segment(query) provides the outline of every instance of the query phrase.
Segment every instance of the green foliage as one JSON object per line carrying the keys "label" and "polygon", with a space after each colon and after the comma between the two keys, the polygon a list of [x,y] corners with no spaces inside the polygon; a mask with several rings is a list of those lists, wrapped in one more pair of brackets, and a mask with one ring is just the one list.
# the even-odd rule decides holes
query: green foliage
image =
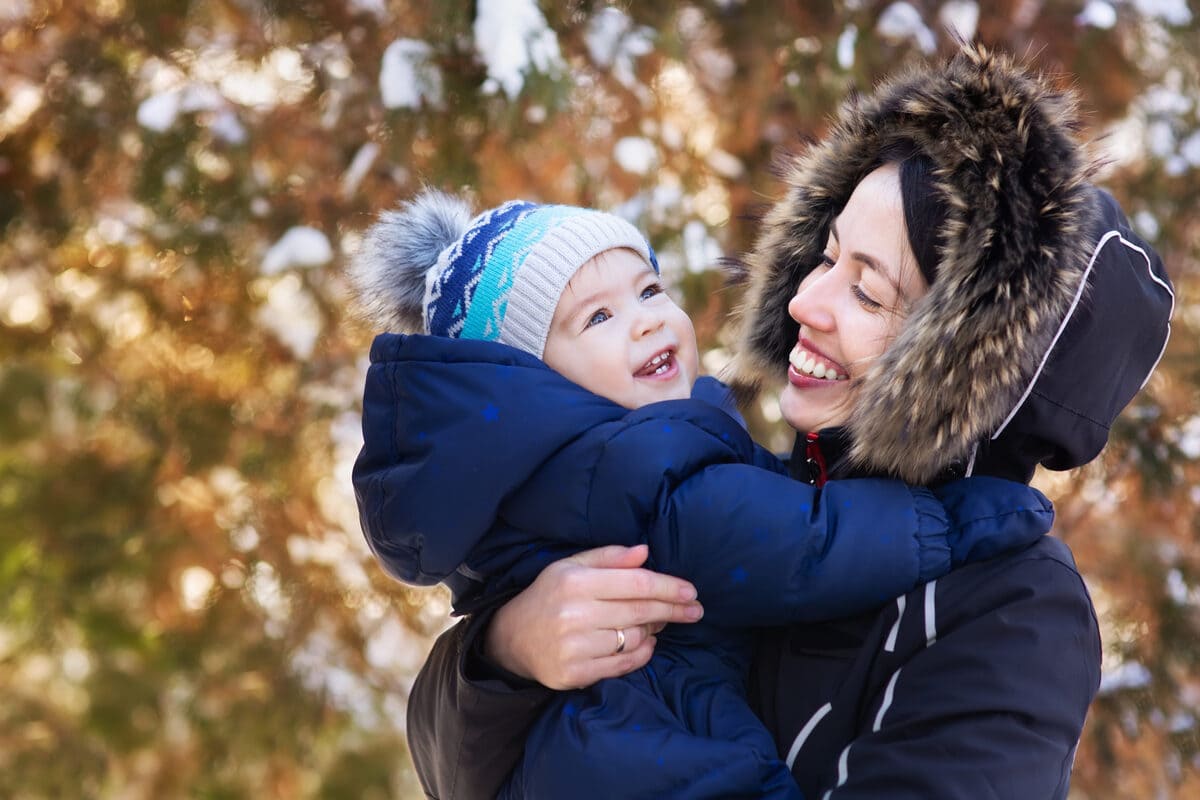
{"label": "green foliage", "polygon": [[[708,365],[722,364],[731,338],[726,318],[739,297],[711,262],[752,246],[756,215],[777,192],[770,160],[820,131],[841,99],[922,54],[915,38],[880,30],[889,3],[713,1],[614,4],[595,0],[538,3],[560,52],[560,67],[527,65],[513,97],[496,85],[472,29],[480,2],[207,0],[28,0],[0,13],[0,525],[0,797],[418,797],[401,733],[406,686],[445,615],[445,595],[406,589],[383,577],[360,539],[348,480],[368,338],[347,308],[342,266],[372,215],[428,184],[470,193],[480,208],[515,197],[623,208],[648,232],[701,337]],[[981,4],[978,37],[1024,55],[1078,87],[1098,147],[1114,162],[1105,179],[1164,256],[1180,293],[1173,342],[1154,381],[1113,431],[1113,445],[1101,463],[1067,479],[1046,478],[1061,524],[1101,607],[1110,674],[1124,661],[1146,665],[1148,685],[1104,690],[1075,765],[1078,797],[1188,796],[1196,790],[1200,556],[1198,552],[1197,291],[1197,109],[1180,99],[1200,96],[1196,19],[1170,22],[1118,3],[1111,28],[1080,22],[1080,3]],[[402,37],[428,43],[442,98],[388,109],[380,91],[385,49]],[[263,269],[267,254],[293,226],[311,227],[330,241],[330,259],[300,252],[276,270]],[[746,410],[761,440],[785,448],[788,437],[766,403]],[[655,156],[646,168],[618,156],[621,139],[640,140]],[[946,4],[917,4],[943,52],[954,46],[934,19]],[[601,16],[615,27],[615,49],[590,49]]]}

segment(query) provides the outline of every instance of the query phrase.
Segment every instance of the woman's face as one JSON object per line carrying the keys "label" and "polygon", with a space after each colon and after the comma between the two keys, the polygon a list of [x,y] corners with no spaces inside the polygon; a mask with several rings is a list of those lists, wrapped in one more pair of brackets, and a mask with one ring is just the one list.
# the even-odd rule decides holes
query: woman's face
{"label": "woman's face", "polygon": [[802,281],[787,310],[800,325],[798,341],[789,358],[788,383],[779,400],[783,417],[796,431],[813,431],[847,422],[857,382],[894,338],[913,303],[928,291],[908,241],[901,201],[898,167],[891,163],[872,171],[858,184],[840,215],[834,221],[821,264]]}

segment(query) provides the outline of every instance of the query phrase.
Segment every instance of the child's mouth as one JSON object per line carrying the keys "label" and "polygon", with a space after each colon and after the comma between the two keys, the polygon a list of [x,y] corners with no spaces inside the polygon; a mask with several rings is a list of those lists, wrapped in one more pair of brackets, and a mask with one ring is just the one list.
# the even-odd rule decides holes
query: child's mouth
{"label": "child's mouth", "polygon": [[662,378],[672,376],[677,371],[674,350],[668,349],[657,354],[640,369],[634,373],[634,378]]}

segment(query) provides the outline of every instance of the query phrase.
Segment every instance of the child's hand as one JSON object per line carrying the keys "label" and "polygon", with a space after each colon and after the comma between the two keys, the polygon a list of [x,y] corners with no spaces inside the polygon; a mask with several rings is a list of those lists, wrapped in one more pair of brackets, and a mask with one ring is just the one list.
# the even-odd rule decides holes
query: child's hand
{"label": "child's hand", "polygon": [[535,680],[552,689],[580,688],[604,678],[622,676],[645,665],[651,658],[658,633],[670,622],[695,622],[703,614],[693,585],[680,579],[639,568],[649,555],[647,546],[628,547],[612,546],[597,548],[548,565],[534,583],[497,612],[486,633],[485,652],[492,661],[518,675]]}

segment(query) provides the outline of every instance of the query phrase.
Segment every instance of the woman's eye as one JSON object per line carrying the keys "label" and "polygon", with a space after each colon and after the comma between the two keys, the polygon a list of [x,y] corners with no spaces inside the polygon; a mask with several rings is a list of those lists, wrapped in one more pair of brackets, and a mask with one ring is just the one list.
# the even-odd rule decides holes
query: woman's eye
{"label": "woman's eye", "polygon": [[878,302],[865,293],[860,284],[853,284],[850,289],[858,301],[865,307],[870,310],[876,310],[882,308],[882,304]]}
{"label": "woman's eye", "polygon": [[820,267],[832,268],[836,263],[836,259],[827,253],[823,253],[820,258],[818,265]]}
{"label": "woman's eye", "polygon": [[601,309],[593,313],[588,319],[585,325],[585,329],[601,323],[608,320],[610,317],[609,311]]}
{"label": "woman's eye", "polygon": [[641,294],[641,299],[644,300],[659,294],[662,292],[662,288],[659,283],[655,282],[644,288]]}

